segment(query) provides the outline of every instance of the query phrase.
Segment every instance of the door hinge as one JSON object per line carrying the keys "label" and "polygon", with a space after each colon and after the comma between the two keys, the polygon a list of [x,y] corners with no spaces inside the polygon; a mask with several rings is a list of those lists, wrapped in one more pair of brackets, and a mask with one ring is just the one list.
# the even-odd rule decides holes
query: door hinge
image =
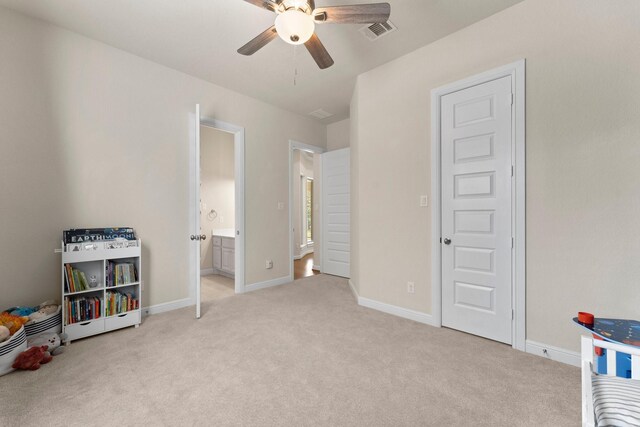
{"label": "door hinge", "polygon": [[514,169],[515,169],[513,165],[511,167],[511,177],[514,177]]}
{"label": "door hinge", "polygon": [[513,249],[515,245],[515,239],[513,236],[511,239],[511,248]]}
{"label": "door hinge", "polygon": [[513,105],[514,103],[515,95],[512,93],[511,92],[510,99],[510,105]]}
{"label": "door hinge", "polygon": [[440,237],[439,241],[440,239],[440,243],[442,243],[442,237]]}
{"label": "door hinge", "polygon": [[512,320],[516,319],[515,318],[515,310],[512,309],[511,312],[512,316]]}

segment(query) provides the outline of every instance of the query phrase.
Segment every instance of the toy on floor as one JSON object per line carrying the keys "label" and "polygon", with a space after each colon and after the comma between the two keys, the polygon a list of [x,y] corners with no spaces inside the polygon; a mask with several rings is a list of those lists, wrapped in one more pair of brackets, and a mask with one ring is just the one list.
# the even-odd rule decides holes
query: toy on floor
{"label": "toy on floor", "polygon": [[45,364],[51,361],[52,357],[48,350],[48,346],[44,346],[36,347],[32,347],[19,354],[12,366],[14,369],[29,370],[35,370],[39,369],[41,364]]}
{"label": "toy on floor", "polygon": [[45,332],[34,336],[27,338],[27,344],[28,348],[35,347],[47,346],[49,352],[52,356],[56,356],[63,353],[65,348],[65,347],[61,344],[67,340],[67,334],[58,334],[54,332]]}

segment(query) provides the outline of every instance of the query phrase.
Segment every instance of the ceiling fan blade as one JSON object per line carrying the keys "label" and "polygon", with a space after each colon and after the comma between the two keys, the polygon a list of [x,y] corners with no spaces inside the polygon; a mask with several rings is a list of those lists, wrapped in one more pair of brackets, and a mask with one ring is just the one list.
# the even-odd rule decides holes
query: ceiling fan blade
{"label": "ceiling fan blade", "polygon": [[247,55],[248,56],[253,54],[273,40],[277,36],[277,32],[274,25],[272,26],[240,48],[237,52],[243,55]]}
{"label": "ceiling fan blade", "polygon": [[278,7],[279,1],[265,0],[243,0],[254,5],[271,11],[275,11]]}
{"label": "ceiling fan blade", "polygon": [[316,22],[320,22],[344,24],[363,24],[382,23],[388,21],[390,16],[391,8],[389,3],[376,3],[374,4],[366,4],[339,6],[322,7],[317,9],[313,12]]}
{"label": "ceiling fan blade", "polygon": [[322,69],[326,69],[334,64],[333,60],[315,33],[311,37],[305,44],[305,46],[321,70]]}

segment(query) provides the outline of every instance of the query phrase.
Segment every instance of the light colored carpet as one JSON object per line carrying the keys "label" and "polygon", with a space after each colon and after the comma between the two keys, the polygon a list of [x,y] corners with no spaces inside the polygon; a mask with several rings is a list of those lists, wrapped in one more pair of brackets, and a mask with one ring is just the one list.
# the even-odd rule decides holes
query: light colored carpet
{"label": "light colored carpet", "polygon": [[216,300],[235,295],[235,280],[219,275],[208,275],[201,277],[201,301],[204,302]]}
{"label": "light colored carpet", "polygon": [[93,425],[302,426],[323,425],[344,426],[578,426],[580,421],[580,385],[578,369],[517,351],[500,344],[447,329],[434,328],[357,306],[345,280],[320,274],[290,284],[215,301],[203,307],[203,318],[195,321],[193,307],[149,317],[139,329],[130,328],[74,342],[49,364],[34,372],[16,372],[0,378],[0,426]]}

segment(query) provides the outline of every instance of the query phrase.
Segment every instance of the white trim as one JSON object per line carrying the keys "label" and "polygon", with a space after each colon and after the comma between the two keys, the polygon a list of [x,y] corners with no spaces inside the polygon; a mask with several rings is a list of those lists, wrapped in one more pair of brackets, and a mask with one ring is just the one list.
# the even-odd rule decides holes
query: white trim
{"label": "white trim", "polygon": [[301,248],[301,253],[298,255],[294,255],[294,260],[299,260],[308,255],[315,252],[313,246],[311,246],[309,247]]}
{"label": "white trim", "polygon": [[432,235],[431,247],[432,258],[431,262],[432,266],[431,282],[432,286],[432,312],[434,326],[441,326],[442,311],[441,290],[441,189],[440,110],[440,103],[443,96],[469,87],[507,76],[511,76],[512,88],[515,98],[512,109],[513,118],[512,159],[515,169],[514,183],[512,191],[512,222],[515,241],[512,260],[512,278],[513,294],[512,307],[515,312],[512,328],[512,347],[525,352],[526,342],[526,275],[525,264],[526,260],[525,203],[525,59],[431,90],[431,175],[432,221],[431,225]]}
{"label": "white trim", "polygon": [[315,263],[312,267],[312,270],[320,271],[321,272],[320,266],[319,265],[315,265]]}
{"label": "white trim", "polygon": [[578,367],[581,367],[581,357],[580,353],[541,343],[529,340],[526,340],[526,352],[535,355],[547,358],[559,362]]}
{"label": "white trim", "polygon": [[195,301],[191,298],[185,298],[183,299],[177,300],[146,307],[143,307],[142,312],[144,316],[157,314],[175,310],[194,305]]}
{"label": "white trim", "polygon": [[434,320],[432,315],[401,307],[358,296],[358,305],[369,308],[389,314],[432,326],[434,326]]}
{"label": "white trim", "polygon": [[200,270],[200,274],[201,278],[203,276],[214,275],[216,271],[214,268],[208,268],[206,269],[202,269]]}
{"label": "white trim", "polygon": [[[293,212],[293,150],[297,149],[317,154],[321,154],[326,151],[324,148],[303,143],[293,140],[289,140],[288,161],[288,172],[289,200],[288,219],[289,241],[289,260],[290,266],[288,279],[291,283],[294,279],[294,247]],[[322,210],[322,200],[320,200],[320,205]],[[322,211],[318,214],[322,215]]]}
{"label": "white trim", "polygon": [[245,287],[245,292],[249,292],[267,288],[281,285],[293,282],[289,279],[289,276],[279,278],[265,281],[247,285]]}

